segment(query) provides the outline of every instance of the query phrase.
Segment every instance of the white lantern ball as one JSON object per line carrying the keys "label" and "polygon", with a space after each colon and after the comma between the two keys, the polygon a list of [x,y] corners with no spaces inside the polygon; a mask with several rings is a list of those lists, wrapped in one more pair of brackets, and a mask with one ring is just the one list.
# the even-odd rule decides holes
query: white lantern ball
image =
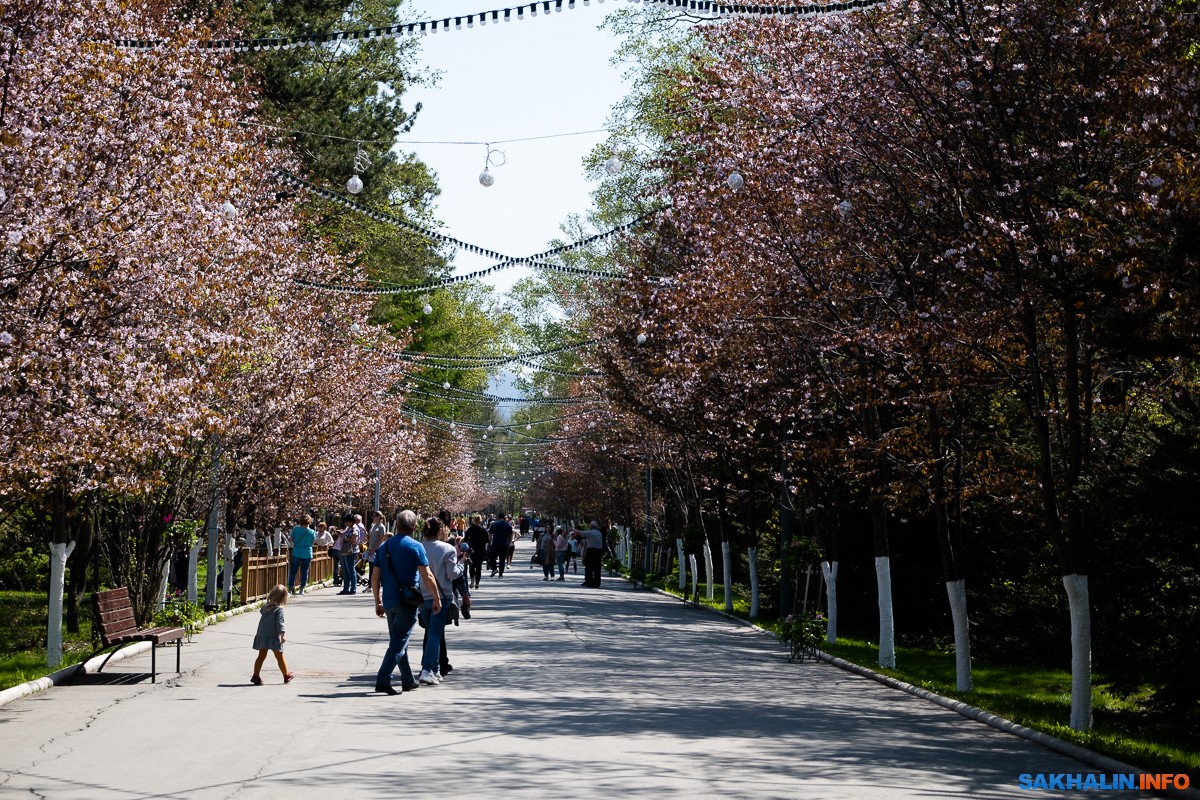
{"label": "white lantern ball", "polygon": [[359,324],[357,323],[353,323],[350,327],[351,333],[355,333],[359,332],[360,328]]}
{"label": "white lantern ball", "polygon": [[744,179],[737,171],[730,173],[726,180],[727,186],[732,190],[736,191],[744,186]]}
{"label": "white lantern ball", "polygon": [[479,183],[484,187],[491,187],[494,183],[494,177],[487,168],[478,176]]}
{"label": "white lantern ball", "polygon": [[640,345],[644,344],[647,340],[647,337],[645,333],[639,333],[636,338],[637,344]]}
{"label": "white lantern ball", "polygon": [[352,194],[357,194],[361,192],[363,188],[363,183],[360,177],[356,173],[347,181],[346,186],[347,191]]}
{"label": "white lantern ball", "polygon": [[451,387],[449,383],[450,382],[444,382],[443,385],[443,389],[448,391]]}
{"label": "white lantern ball", "polygon": [[227,220],[232,220],[236,218],[238,211],[237,209],[230,201],[226,200],[221,207],[222,213]]}
{"label": "white lantern ball", "polygon": [[429,304],[425,304],[422,309],[423,313],[427,315],[431,314],[433,310],[432,306]]}
{"label": "white lantern ball", "polygon": [[615,155],[605,161],[604,167],[608,175],[617,175],[621,168],[621,160]]}

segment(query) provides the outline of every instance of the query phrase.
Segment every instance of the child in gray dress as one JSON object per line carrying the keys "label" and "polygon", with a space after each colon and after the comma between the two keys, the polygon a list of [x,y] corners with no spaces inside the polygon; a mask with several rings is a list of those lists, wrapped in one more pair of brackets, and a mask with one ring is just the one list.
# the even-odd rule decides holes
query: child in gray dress
{"label": "child in gray dress", "polygon": [[260,618],[257,631],[252,644],[253,648],[259,651],[254,667],[254,671],[250,680],[253,685],[263,685],[260,671],[269,650],[273,651],[285,683],[289,683],[294,678],[294,674],[288,670],[282,648],[283,644],[286,640],[283,608],[288,598],[287,588],[280,583],[274,587],[269,594],[266,604],[260,609]]}

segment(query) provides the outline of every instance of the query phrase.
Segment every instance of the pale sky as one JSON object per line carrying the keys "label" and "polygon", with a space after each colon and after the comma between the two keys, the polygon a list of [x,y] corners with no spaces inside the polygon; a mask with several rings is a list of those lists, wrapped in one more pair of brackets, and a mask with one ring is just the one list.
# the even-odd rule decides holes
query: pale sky
{"label": "pale sky", "polygon": [[[607,136],[604,132],[525,142],[498,143],[492,146],[504,152],[505,165],[490,167],[495,183],[485,189],[478,180],[488,150],[482,145],[407,144],[413,140],[489,142],[602,129],[612,106],[626,94],[618,69],[608,64],[618,42],[606,31],[598,30],[606,14],[625,4],[614,2],[584,6],[578,1],[575,8],[508,22],[455,30],[420,38],[420,62],[443,75],[438,86],[413,88],[404,98],[406,108],[422,101],[423,107],[414,130],[403,137],[398,147],[416,153],[437,175],[442,193],[436,204],[445,234],[514,257],[543,251],[551,240],[562,237],[560,226],[570,213],[584,213],[591,207],[590,192],[594,187],[583,176],[582,159]],[[434,19],[505,8],[503,0],[413,0],[410,19]],[[491,260],[459,251],[454,260],[456,274],[491,266]],[[502,292],[530,271],[519,266],[488,276]]]}

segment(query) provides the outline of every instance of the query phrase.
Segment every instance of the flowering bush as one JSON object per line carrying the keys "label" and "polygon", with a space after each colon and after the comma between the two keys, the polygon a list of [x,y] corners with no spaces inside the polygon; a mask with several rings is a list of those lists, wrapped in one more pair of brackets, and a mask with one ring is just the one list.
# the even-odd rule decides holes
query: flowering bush
{"label": "flowering bush", "polygon": [[789,647],[789,661],[802,661],[809,658],[814,658],[821,642],[825,635],[826,621],[825,616],[819,612],[814,612],[804,615],[788,615],[781,624],[777,637]]}

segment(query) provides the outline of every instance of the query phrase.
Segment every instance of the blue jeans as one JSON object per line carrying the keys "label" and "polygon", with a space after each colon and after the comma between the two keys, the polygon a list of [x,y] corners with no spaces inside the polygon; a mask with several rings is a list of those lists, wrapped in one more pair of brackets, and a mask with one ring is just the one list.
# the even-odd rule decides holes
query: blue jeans
{"label": "blue jeans", "polygon": [[392,672],[398,666],[400,670],[403,687],[413,687],[416,683],[408,658],[408,642],[415,624],[417,609],[407,603],[398,607],[385,610],[389,634],[389,645],[376,678],[376,686],[390,686]]}
{"label": "blue jeans", "polygon": [[357,574],[355,570],[356,555],[353,553],[342,556],[342,585],[343,591],[350,593],[355,593],[357,585]]}
{"label": "blue jeans", "polygon": [[555,554],[559,577],[565,579],[565,566],[568,559],[569,551],[565,550],[560,551],[556,551]]}
{"label": "blue jeans", "polygon": [[303,592],[306,586],[311,562],[311,558],[303,558],[292,556],[291,558],[287,584],[290,592],[293,588],[295,583],[295,579],[298,571],[300,576],[300,591]]}
{"label": "blue jeans", "polygon": [[437,672],[440,668],[440,649],[449,615],[449,599],[443,597],[441,610],[435,615],[432,611],[432,600],[426,600],[419,609],[420,617],[426,628],[426,639],[421,662],[422,670]]}

